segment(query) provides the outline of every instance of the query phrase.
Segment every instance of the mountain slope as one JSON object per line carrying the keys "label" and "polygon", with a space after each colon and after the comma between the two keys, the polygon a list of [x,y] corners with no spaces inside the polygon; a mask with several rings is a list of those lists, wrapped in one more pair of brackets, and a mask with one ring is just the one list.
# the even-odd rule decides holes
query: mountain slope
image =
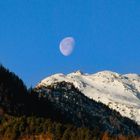
{"label": "mountain slope", "polygon": [[48,86],[39,86],[35,89],[30,89],[28,90],[20,78],[13,73],[6,69],[2,66],[0,66],[0,129],[0,139],[3,140],[8,139],[6,140],[36,139],[40,139],[69,140],[76,140],[78,139],[82,140],[101,139],[121,139],[134,140],[139,138],[140,134],[140,127],[133,121],[127,118],[123,117],[117,112],[108,108],[106,105],[97,102],[87,97],[82,93],[72,84],[68,82],[62,82],[54,83]]}
{"label": "mountain slope", "polygon": [[27,109],[26,110],[27,106],[25,104],[24,99],[27,103],[28,92],[26,87],[23,82],[18,76],[6,69],[1,65],[0,66],[0,107],[4,108],[7,113],[14,115],[17,114],[15,115],[23,114]]}
{"label": "mountain slope", "polygon": [[101,102],[118,111],[122,115],[130,118],[140,124],[140,76],[135,74],[129,74],[123,75],[109,71],[104,71],[93,74],[83,74],[82,72],[78,71],[77,72],[71,73],[67,75],[61,74],[56,74],[46,78],[40,82],[37,86],[38,87],[47,87],[47,86],[57,82],[61,82],[63,81],[73,83],[75,87],[76,87],[86,96],[97,101],[101,101]]}
{"label": "mountain slope", "polygon": [[131,120],[127,118],[123,117],[117,112],[110,109],[105,105],[88,98],[76,88],[75,88],[73,84],[66,82],[60,82],[58,83],[54,83],[49,86],[45,87],[39,87],[35,89],[39,94],[39,98],[44,100],[46,99],[53,104],[53,107],[60,111],[63,114],[65,114],[65,117],[60,118],[63,120],[67,119],[68,120],[73,124],[79,127],[86,127],[91,129],[95,129],[97,128],[100,132],[104,132],[106,131],[112,134],[119,135],[117,134],[129,135],[127,134],[134,135],[132,134],[140,135],[140,128]]}

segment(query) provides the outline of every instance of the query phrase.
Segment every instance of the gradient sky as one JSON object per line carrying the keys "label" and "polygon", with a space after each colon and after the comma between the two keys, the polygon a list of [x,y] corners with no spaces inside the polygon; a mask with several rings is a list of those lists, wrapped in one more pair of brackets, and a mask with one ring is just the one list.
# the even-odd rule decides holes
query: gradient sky
{"label": "gradient sky", "polygon": [[[140,0],[1,0],[0,3],[0,63],[1,63],[20,76],[28,86],[32,85],[33,86],[46,76],[56,73],[67,73],[78,70],[89,73],[92,73],[103,70],[110,70],[121,73],[140,73]],[[75,38],[76,44],[73,54],[68,57],[62,55],[59,50],[59,43],[63,37],[72,36]]]}

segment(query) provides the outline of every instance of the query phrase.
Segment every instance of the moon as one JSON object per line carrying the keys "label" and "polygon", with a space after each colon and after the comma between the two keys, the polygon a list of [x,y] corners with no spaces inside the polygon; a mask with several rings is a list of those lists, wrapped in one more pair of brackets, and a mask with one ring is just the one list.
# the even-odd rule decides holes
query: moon
{"label": "moon", "polygon": [[74,51],[75,41],[73,37],[67,37],[65,38],[61,40],[63,41],[61,41],[59,46],[60,50],[61,53],[65,56],[69,56],[71,53],[72,55],[73,49]]}

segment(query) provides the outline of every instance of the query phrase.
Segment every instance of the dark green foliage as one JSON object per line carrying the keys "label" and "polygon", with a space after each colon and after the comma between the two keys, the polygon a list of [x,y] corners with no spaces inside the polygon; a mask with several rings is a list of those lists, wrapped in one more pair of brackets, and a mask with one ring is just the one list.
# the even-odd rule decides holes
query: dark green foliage
{"label": "dark green foliage", "polygon": [[9,117],[8,121],[4,121],[2,127],[2,128],[0,131],[0,135],[7,136],[8,136],[12,139],[14,137],[19,137],[25,135],[41,134],[45,134],[49,132],[53,134],[54,134],[54,140],[91,140],[91,138],[96,137],[97,137],[97,135],[93,133],[92,132],[92,131],[87,128],[79,128],[72,125],[67,125],[59,123],[54,122],[44,118],[34,117],[35,116],[29,117],[14,117],[10,118],[10,116],[7,117]]}
{"label": "dark green foliage", "polygon": [[5,111],[8,112],[10,114],[12,114],[17,115],[22,114],[26,111],[25,100],[27,101],[27,91],[26,87],[20,78],[13,73],[6,69],[1,65],[0,66],[0,107],[2,107],[7,110]]}
{"label": "dark green foliage", "polygon": [[7,121],[3,121],[2,125],[0,127],[0,137],[6,138],[8,137],[9,139],[7,140],[14,140],[19,138],[23,136],[42,135],[49,133],[53,135],[53,140],[107,140],[113,140],[117,138],[118,137],[122,138],[123,137],[125,139],[119,139],[122,140],[134,140],[139,137],[131,136],[126,136],[120,135],[116,136],[110,135],[106,132],[101,132],[96,129],[91,129],[82,127],[80,128],[73,125],[63,124],[52,121],[51,120],[39,117],[32,116],[28,117],[23,116],[21,117],[15,117],[7,116],[7,115],[3,117],[6,117]]}

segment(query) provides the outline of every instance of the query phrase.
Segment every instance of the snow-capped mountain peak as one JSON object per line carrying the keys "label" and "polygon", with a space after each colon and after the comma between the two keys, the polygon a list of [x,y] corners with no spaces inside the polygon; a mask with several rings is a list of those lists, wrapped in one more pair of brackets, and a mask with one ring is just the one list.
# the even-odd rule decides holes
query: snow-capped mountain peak
{"label": "snow-capped mountain peak", "polygon": [[82,71],[78,70],[75,72],[74,73],[78,75],[82,75],[84,73]]}
{"label": "snow-capped mountain peak", "polygon": [[79,71],[65,75],[63,74],[56,74],[46,78],[40,82],[37,86],[47,86],[57,82],[61,82],[63,81],[71,83],[73,83],[75,87],[76,87],[84,94],[88,97],[93,99],[94,100],[99,101],[105,104],[121,113],[121,115],[128,117],[134,120],[140,124],[140,76],[136,74],[128,74],[122,75],[114,72],[108,71],[103,71],[93,74],[85,74]]}

